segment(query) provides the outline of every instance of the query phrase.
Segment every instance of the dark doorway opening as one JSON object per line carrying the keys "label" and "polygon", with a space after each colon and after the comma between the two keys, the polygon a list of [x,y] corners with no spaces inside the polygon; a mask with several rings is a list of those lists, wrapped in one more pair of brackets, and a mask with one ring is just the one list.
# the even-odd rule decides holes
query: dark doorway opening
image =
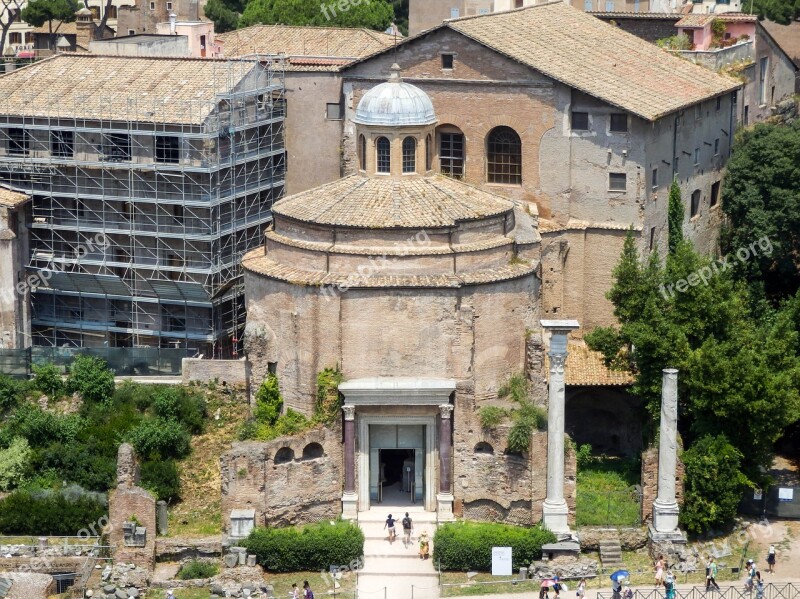
{"label": "dark doorway opening", "polygon": [[414,449],[380,449],[380,460],[383,478],[383,484],[384,488],[403,482],[404,468],[404,463],[410,459],[413,467]]}

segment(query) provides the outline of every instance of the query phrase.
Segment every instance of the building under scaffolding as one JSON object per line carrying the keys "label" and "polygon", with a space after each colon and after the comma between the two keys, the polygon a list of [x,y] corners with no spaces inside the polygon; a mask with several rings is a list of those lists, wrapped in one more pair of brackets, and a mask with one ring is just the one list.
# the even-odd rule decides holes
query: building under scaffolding
{"label": "building under scaffolding", "polygon": [[0,78],[0,181],[33,195],[28,276],[37,276],[32,295],[31,343],[35,345],[93,347],[174,347],[216,356],[236,354],[244,324],[240,257],[260,244],[273,202],[283,194],[285,163],[283,122],[285,109],[283,75],[279,64],[266,59],[237,61],[61,55],[37,63]]}

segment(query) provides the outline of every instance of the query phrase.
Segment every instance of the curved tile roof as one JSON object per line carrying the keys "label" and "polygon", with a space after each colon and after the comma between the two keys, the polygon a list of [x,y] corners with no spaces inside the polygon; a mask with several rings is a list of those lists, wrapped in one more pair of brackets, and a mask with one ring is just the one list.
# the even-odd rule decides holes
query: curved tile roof
{"label": "curved tile roof", "polygon": [[360,228],[398,228],[451,227],[460,222],[500,215],[513,210],[514,204],[509,200],[459,181],[440,175],[422,176],[394,177],[352,175],[331,183],[280,200],[273,207],[274,214],[301,221],[325,225]]}

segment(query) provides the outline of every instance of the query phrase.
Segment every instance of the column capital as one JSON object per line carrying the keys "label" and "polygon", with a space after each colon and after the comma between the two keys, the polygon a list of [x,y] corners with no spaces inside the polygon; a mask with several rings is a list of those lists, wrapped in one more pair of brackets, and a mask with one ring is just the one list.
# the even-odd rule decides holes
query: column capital
{"label": "column capital", "polygon": [[439,406],[440,414],[442,419],[450,419],[454,410],[454,406],[451,404],[441,404]]}
{"label": "column capital", "polygon": [[564,374],[566,361],[568,352],[564,351],[563,352],[551,351],[548,354],[550,365],[549,371],[554,374]]}
{"label": "column capital", "polygon": [[355,418],[355,412],[356,406],[352,405],[342,405],[342,409],[344,413],[344,417],[345,421],[353,421]]}

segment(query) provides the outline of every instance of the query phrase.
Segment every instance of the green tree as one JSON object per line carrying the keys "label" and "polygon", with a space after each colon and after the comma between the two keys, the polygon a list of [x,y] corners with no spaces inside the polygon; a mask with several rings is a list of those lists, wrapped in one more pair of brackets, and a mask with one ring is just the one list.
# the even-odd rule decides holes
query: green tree
{"label": "green tree", "polygon": [[800,169],[800,119],[788,126],[758,124],[739,133],[728,164],[722,192],[722,208],[728,218],[728,226],[722,231],[721,246],[724,254],[732,254],[741,248],[756,248],[747,260],[731,260],[738,276],[744,277],[756,291],[763,286],[767,299],[774,303],[795,295],[800,287]]}
{"label": "green tree", "polygon": [[768,19],[784,25],[789,25],[793,20],[800,19],[800,0],[750,0],[750,3],[745,3],[748,12],[754,12],[758,15],[760,19]]}
{"label": "green tree", "polygon": [[35,388],[50,397],[56,399],[62,395],[65,389],[65,385],[62,377],[61,370],[55,365],[51,363],[40,365],[33,365],[32,370],[35,377],[33,383]]}
{"label": "green tree", "polygon": [[679,244],[683,239],[683,225],[685,210],[677,180],[678,179],[674,179],[670,187],[668,201],[668,235],[669,253],[674,254]]}
{"label": "green tree", "polygon": [[262,383],[256,395],[256,402],[255,417],[258,422],[270,425],[274,425],[281,413],[283,405],[283,399],[281,398],[279,384],[277,376],[270,373]]}
{"label": "green tree", "polygon": [[214,23],[215,32],[221,33],[233,30],[237,27],[241,14],[244,9],[244,2],[241,0],[208,0],[204,8],[205,16]]}
{"label": "green tree", "polygon": [[239,21],[239,28],[259,23],[270,24],[363,27],[378,30],[384,30],[389,27],[394,17],[393,5],[386,0],[349,0],[343,10],[341,1],[295,0],[251,0],[246,6]]}
{"label": "green tree", "polygon": [[[51,47],[54,47],[54,37],[62,23],[70,23],[76,20],[76,13],[81,7],[77,0],[31,0],[21,12],[20,15],[21,20],[35,27],[40,27],[47,23],[51,41]],[[54,29],[53,27],[54,21],[59,22]]]}
{"label": "green tree", "polygon": [[67,390],[72,393],[78,392],[85,401],[91,403],[110,402],[115,389],[114,374],[109,370],[105,361],[97,357],[81,355],[76,357],[70,366],[67,382]]}
{"label": "green tree", "polygon": [[8,448],[4,449],[0,449],[0,491],[6,492],[21,485],[24,481],[29,469],[32,452],[28,441],[22,437],[15,437]]}

